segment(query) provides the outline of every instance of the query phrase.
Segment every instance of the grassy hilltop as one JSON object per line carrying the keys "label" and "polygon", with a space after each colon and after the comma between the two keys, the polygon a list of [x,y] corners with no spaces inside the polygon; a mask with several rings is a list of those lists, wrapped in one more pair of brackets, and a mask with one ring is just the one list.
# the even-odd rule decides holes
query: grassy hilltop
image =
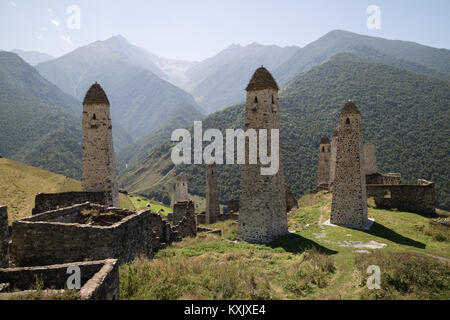
{"label": "grassy hilltop", "polygon": [[[299,202],[300,207],[289,214],[289,228],[292,233],[272,243],[265,245],[256,245],[236,241],[237,226],[230,221],[212,225],[222,230],[222,236],[201,233],[195,238],[185,239],[158,252],[152,261],[141,257],[132,263],[121,266],[120,273],[121,299],[406,299],[450,299],[450,235],[448,227],[432,224],[434,220],[449,216],[449,212],[439,211],[439,217],[431,219],[412,213],[381,210],[370,207],[368,216],[375,219],[375,224],[369,232],[321,225],[330,217],[331,195],[322,193],[316,195],[305,195]],[[378,265],[381,270],[381,290],[370,290],[366,288],[367,270],[368,265]]]}

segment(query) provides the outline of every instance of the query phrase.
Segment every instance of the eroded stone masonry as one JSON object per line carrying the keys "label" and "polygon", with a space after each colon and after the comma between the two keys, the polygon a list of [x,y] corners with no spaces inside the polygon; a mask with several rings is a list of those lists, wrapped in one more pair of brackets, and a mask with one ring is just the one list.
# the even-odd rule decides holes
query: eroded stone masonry
{"label": "eroded stone masonry", "polygon": [[206,164],[206,191],[205,189],[206,196],[206,205],[205,214],[206,224],[212,224],[216,222],[220,213],[219,199],[219,195],[217,183],[217,171],[216,164],[215,163],[211,164]]}
{"label": "eroded stone masonry", "polygon": [[9,233],[8,230],[8,220],[7,207],[3,206],[0,206],[0,268],[7,268],[9,263],[8,250]]}
{"label": "eroded stone masonry", "polygon": [[111,195],[111,203],[108,203],[109,206],[119,207],[119,199],[118,184],[116,174],[115,160],[112,133],[112,126],[109,101],[102,87],[98,83],[94,83],[86,94],[83,103],[83,115],[82,120],[83,142],[82,182],[82,187],[83,191],[92,192],[109,192]]}
{"label": "eroded stone masonry", "polygon": [[[240,212],[238,234],[240,240],[255,243],[263,243],[275,240],[280,236],[288,233],[283,167],[281,159],[278,174],[265,176],[260,173],[262,165],[258,156],[258,164],[248,164],[248,160],[242,167],[241,181]],[[270,129],[280,129],[280,113],[278,97],[278,87],[272,76],[266,68],[262,67],[257,69],[246,88],[247,96],[245,115],[245,129],[268,129],[267,140],[268,150],[270,150],[271,134]],[[245,150],[246,159],[249,160],[249,146],[247,142]],[[281,142],[279,152],[281,156]]]}
{"label": "eroded stone masonry", "polygon": [[327,136],[325,136],[320,140],[319,147],[319,154],[318,171],[317,175],[318,177],[318,181],[317,190],[327,190],[329,186],[330,178],[330,171],[331,151],[331,147],[330,142]]}
{"label": "eroded stone masonry", "polygon": [[363,227],[367,222],[368,218],[366,192],[366,183],[364,170],[363,153],[362,121],[360,112],[352,101],[348,101],[345,105],[340,113],[337,134],[336,171],[333,186],[333,191],[331,215],[331,223],[339,225],[358,227]]}
{"label": "eroded stone masonry", "polygon": [[174,199],[174,203],[183,202],[189,201],[188,194],[188,180],[186,174],[183,172],[176,177],[175,192]]}

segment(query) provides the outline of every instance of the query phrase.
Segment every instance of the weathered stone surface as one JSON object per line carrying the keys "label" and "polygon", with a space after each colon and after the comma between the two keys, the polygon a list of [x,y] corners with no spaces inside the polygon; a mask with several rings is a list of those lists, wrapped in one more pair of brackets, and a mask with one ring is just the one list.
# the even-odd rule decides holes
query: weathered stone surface
{"label": "weathered stone surface", "polygon": [[363,147],[363,153],[364,171],[365,175],[368,175],[375,174],[379,171],[377,171],[376,149],[376,144],[364,144]]}
{"label": "weathered stone surface", "polygon": [[[0,268],[7,268],[9,264],[8,246],[9,239],[8,224],[8,220],[7,207],[5,206],[0,206]],[[1,280],[0,283],[2,283]]]}
{"label": "weathered stone surface", "polygon": [[397,173],[392,173],[384,174],[376,173],[374,174],[366,175],[366,183],[367,185],[378,184],[393,185],[397,185],[401,184],[401,174]]}
{"label": "weathered stone surface", "polygon": [[319,144],[319,151],[318,174],[317,172],[318,181],[317,186],[323,189],[329,188],[328,187],[330,179],[331,153],[331,146],[328,137],[324,136],[321,140]]}
{"label": "weathered stone surface", "polygon": [[394,184],[390,185],[386,184],[375,184],[367,185],[367,195],[370,197],[374,197],[375,203],[377,207],[389,209],[395,208],[402,211],[418,213],[427,216],[435,216],[435,210],[436,201],[435,190],[435,183],[424,180],[419,180],[417,185],[408,185]]}
{"label": "weathered stone surface", "polygon": [[336,130],[333,134],[331,144],[330,163],[330,179],[328,184],[330,189],[332,190],[335,177],[336,165],[337,144],[337,132]]}
{"label": "weathered stone surface", "polygon": [[336,166],[335,179],[333,185],[333,193],[331,215],[331,224],[359,227],[364,226],[368,221],[365,175],[363,169],[363,143],[361,114],[353,103],[354,102],[348,101],[342,110],[339,119],[337,141]]}
{"label": "weathered stone surface", "polygon": [[[141,254],[151,257],[160,248],[162,243],[168,243],[181,240],[184,236],[195,236],[195,216],[193,210],[193,204],[189,205],[189,211],[177,226],[171,227],[169,221],[163,220],[161,216],[150,211],[142,211],[136,212],[123,209],[113,209],[93,204],[85,203],[40,214],[14,222],[12,228],[11,260],[18,266],[46,265],[78,261],[93,260],[98,260],[110,258],[118,259],[120,263],[131,261],[137,256]],[[91,212],[96,210],[98,214],[105,213],[107,217],[111,215],[120,216],[119,221],[101,222],[87,222],[83,212]]]}
{"label": "weathered stone surface", "polygon": [[174,199],[174,203],[189,201],[188,194],[188,182],[187,177],[185,173],[181,173],[176,177],[175,192]]}
{"label": "weathered stone surface", "polygon": [[236,199],[229,199],[227,203],[227,213],[236,213],[240,211],[240,200]]}
{"label": "weathered stone surface", "polygon": [[112,195],[107,192],[65,192],[67,193],[47,194],[40,194],[36,195],[35,200],[35,206],[32,211],[33,215],[41,213],[71,206],[87,202],[103,205],[109,205],[112,201]]}
{"label": "weathered stone surface", "polygon": [[294,208],[298,208],[298,202],[291,190],[289,186],[286,183],[285,185],[286,204],[286,211],[289,212]]}
{"label": "weathered stone surface", "polygon": [[119,299],[119,271],[117,259],[109,259],[101,261],[75,262],[66,264],[5,269],[0,269],[0,283],[9,283],[10,290],[22,290],[22,292],[7,293],[1,293],[0,298],[13,294],[23,294],[23,291],[34,290],[37,278],[42,282],[44,294],[47,289],[58,290],[65,289],[68,279],[71,274],[67,273],[69,267],[80,267],[80,280],[81,287],[78,294],[80,299],[85,300],[108,300]]}
{"label": "weathered stone surface", "polygon": [[82,187],[83,191],[92,192],[108,192],[111,196],[111,203],[107,203],[108,206],[119,207],[119,196],[112,135],[112,127],[109,102],[102,88],[96,82],[89,90],[86,95],[83,106],[82,128],[83,136],[83,152],[82,175]]}
{"label": "weathered stone surface", "polygon": [[[241,181],[240,212],[238,232],[239,239],[245,241],[253,243],[263,243],[272,241],[283,235],[288,233],[283,165],[280,157],[278,174],[268,176],[260,175],[263,166],[258,158],[257,164],[249,164],[249,146],[246,142],[245,153],[247,163],[242,166]],[[258,79],[258,85],[252,81],[247,89],[247,97],[245,117],[245,129],[256,129],[267,129],[267,142],[268,150],[271,150],[271,129],[280,129],[280,113],[278,97],[278,88],[270,73],[266,70],[258,70],[252,79]],[[281,156],[281,141],[279,153]]]}
{"label": "weathered stone surface", "polygon": [[216,163],[212,164],[207,164],[206,167],[206,208],[205,212],[206,216],[206,224],[212,224],[216,222],[220,213],[219,198],[219,194],[217,184],[217,174]]}

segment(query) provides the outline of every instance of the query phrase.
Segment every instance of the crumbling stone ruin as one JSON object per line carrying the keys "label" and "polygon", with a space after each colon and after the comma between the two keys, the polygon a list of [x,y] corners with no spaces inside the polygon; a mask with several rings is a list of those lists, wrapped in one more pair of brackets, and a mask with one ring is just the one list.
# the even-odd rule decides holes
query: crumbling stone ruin
{"label": "crumbling stone ruin", "polygon": [[374,198],[376,206],[380,208],[390,209],[395,208],[403,211],[419,213],[431,217],[435,215],[436,196],[435,195],[435,183],[420,179],[417,185],[391,184],[373,184],[367,185],[367,195]]}
{"label": "crumbling stone ruin", "polygon": [[329,190],[332,190],[335,177],[336,164],[337,144],[337,131],[335,131],[332,136],[331,146],[330,161],[330,175],[328,184],[329,186]]}
{"label": "crumbling stone ruin", "polygon": [[195,218],[193,211],[193,205],[179,224],[172,226],[159,215],[150,211],[129,211],[124,209],[110,208],[94,204],[85,203],[40,214],[13,222],[12,231],[11,260],[18,266],[27,266],[46,265],[89,260],[118,259],[119,263],[132,261],[135,257],[141,254],[152,257],[154,253],[165,244],[180,240],[184,237],[196,235]]}
{"label": "crumbling stone ruin", "polygon": [[211,164],[207,164],[206,167],[206,208],[205,212],[206,224],[211,224],[216,223],[219,215],[220,215],[219,196],[217,184],[217,173],[216,164],[215,163]]}
{"label": "crumbling stone ruin", "polygon": [[9,264],[9,258],[8,251],[9,241],[8,220],[7,207],[5,206],[0,206],[0,268],[7,268]]}
{"label": "crumbling stone ruin", "polygon": [[83,203],[88,202],[102,205],[106,205],[112,203],[111,194],[110,192],[64,192],[66,193],[46,194],[40,194],[36,195],[35,200],[35,206],[32,211],[32,215],[54,210],[61,208],[64,208]]}
{"label": "crumbling stone ruin", "polygon": [[117,260],[113,259],[101,260],[103,261],[76,262],[65,264],[45,266],[4,269],[0,269],[0,284],[4,284],[6,288],[0,291],[0,299],[12,299],[15,297],[21,297],[33,294],[36,290],[35,286],[38,279],[41,283],[40,294],[56,298],[60,295],[64,294],[66,288],[66,284],[69,276],[68,272],[69,268],[79,268],[80,272],[80,289],[76,298],[82,300],[112,300],[119,299],[119,268]]}
{"label": "crumbling stone ruin", "polygon": [[174,199],[174,203],[184,202],[189,201],[188,194],[188,182],[186,174],[183,172],[176,177],[175,192]]}
{"label": "crumbling stone ruin", "polygon": [[378,184],[387,185],[400,185],[402,180],[401,179],[401,174],[399,173],[391,173],[385,174],[376,173],[372,174],[366,175],[366,181],[367,185],[374,185]]}
{"label": "crumbling stone ruin", "polygon": [[317,172],[318,180],[318,184],[316,188],[318,190],[328,190],[330,179],[330,169],[331,151],[331,147],[330,142],[327,136],[325,136],[320,140],[319,147],[319,151],[318,174]]}
{"label": "crumbling stone ruin", "polygon": [[[258,164],[248,164],[248,160],[242,167],[241,182],[240,211],[238,233],[240,240],[252,243],[264,243],[272,241],[283,235],[288,233],[285,192],[284,187],[284,176],[282,162],[280,157],[278,174],[263,176],[260,171],[263,166],[258,158]],[[245,129],[264,129],[268,129],[267,140],[268,150],[270,150],[271,134],[271,129],[280,129],[280,111],[278,103],[278,86],[274,79],[267,69],[261,67],[256,70],[246,89],[247,95],[245,118]],[[249,159],[249,146],[246,142],[245,153],[247,159]],[[281,142],[279,154],[281,155]]]}
{"label": "crumbling stone ruin", "polygon": [[361,113],[352,101],[348,101],[343,108],[340,114],[338,127],[335,180],[333,186],[333,192],[331,214],[331,218],[330,222],[333,224],[356,227],[362,228],[368,221],[365,174],[363,168],[363,147],[362,128]]}
{"label": "crumbling stone ruin", "polygon": [[229,199],[227,203],[227,213],[239,213],[240,209],[240,200],[236,199]]}
{"label": "crumbling stone ruin", "polygon": [[83,191],[92,192],[110,192],[112,202],[106,204],[109,206],[119,207],[119,200],[118,185],[116,173],[112,133],[112,127],[109,101],[102,87],[97,82],[90,87],[83,101],[83,114],[82,121],[83,143],[82,182],[82,187]]}
{"label": "crumbling stone ruin", "polygon": [[285,185],[286,204],[286,212],[290,212],[293,208],[298,208],[298,202],[291,190],[289,186],[286,183]]}

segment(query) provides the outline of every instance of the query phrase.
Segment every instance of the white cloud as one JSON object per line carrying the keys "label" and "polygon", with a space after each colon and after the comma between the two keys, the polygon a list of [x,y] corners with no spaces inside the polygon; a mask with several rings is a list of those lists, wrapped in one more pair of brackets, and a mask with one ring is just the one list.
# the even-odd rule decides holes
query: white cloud
{"label": "white cloud", "polygon": [[69,36],[64,36],[63,34],[59,34],[60,38],[65,42],[70,45],[71,43],[71,37]]}
{"label": "white cloud", "polygon": [[13,8],[17,7],[17,4],[13,1],[9,1],[7,5],[9,6],[7,7],[12,7]]}

